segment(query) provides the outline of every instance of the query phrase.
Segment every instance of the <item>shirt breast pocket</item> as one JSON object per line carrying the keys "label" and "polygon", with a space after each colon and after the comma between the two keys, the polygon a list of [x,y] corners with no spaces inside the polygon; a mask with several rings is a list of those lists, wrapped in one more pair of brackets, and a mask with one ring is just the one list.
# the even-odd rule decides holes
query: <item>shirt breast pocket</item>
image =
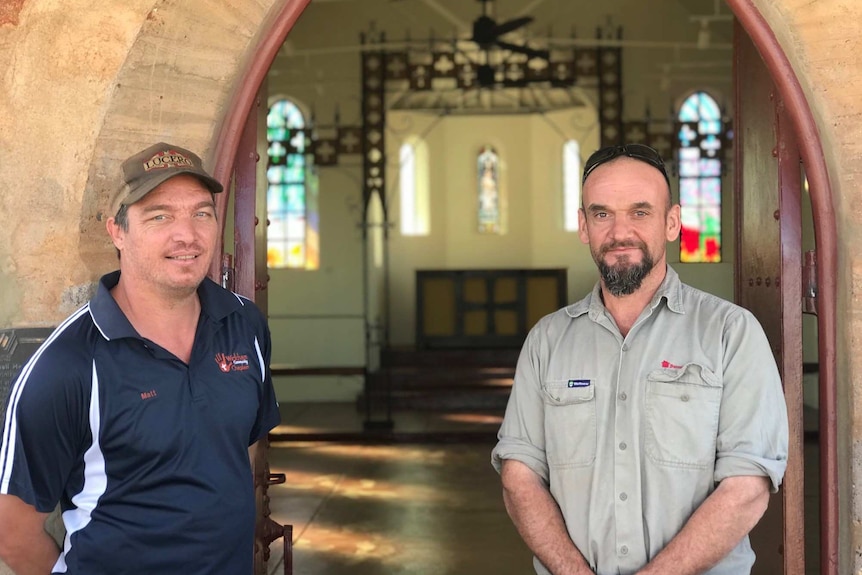
{"label": "shirt breast pocket", "polygon": [[646,452],[655,463],[667,466],[702,469],[707,468],[714,463],[722,390],[719,378],[712,372],[699,364],[691,363],[680,368],[655,370],[648,375],[646,394]]}
{"label": "shirt breast pocket", "polygon": [[543,383],[543,391],[545,407],[545,432],[546,454],[549,466],[554,467],[571,467],[591,465],[595,461],[597,441],[597,422],[594,384],[588,380],[548,380]]}

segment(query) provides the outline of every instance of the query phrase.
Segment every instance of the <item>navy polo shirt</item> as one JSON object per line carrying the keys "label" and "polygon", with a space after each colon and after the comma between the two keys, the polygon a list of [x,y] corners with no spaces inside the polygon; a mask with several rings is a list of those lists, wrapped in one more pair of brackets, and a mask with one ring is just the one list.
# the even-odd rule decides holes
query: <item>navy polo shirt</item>
{"label": "navy polo shirt", "polygon": [[0,451],[0,493],[14,495],[48,513],[60,502],[67,532],[64,547],[52,573],[96,575],[145,574],[251,574],[253,567],[255,500],[247,448],[278,423],[279,415],[269,372],[270,338],[265,318],[251,302],[205,279],[198,290],[201,312],[189,365],[136,332],[108,292],[119,281],[119,271],[102,277],[95,297],[61,324],[29,360],[11,389]]}

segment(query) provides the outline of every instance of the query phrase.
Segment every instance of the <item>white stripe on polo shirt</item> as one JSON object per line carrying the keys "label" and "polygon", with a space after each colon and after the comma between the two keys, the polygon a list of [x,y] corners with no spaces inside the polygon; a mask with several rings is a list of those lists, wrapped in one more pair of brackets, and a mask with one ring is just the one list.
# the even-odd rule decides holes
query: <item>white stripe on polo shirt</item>
{"label": "white stripe on polo shirt", "polygon": [[2,443],[0,447],[0,493],[4,494],[8,493],[14,459],[13,454],[17,437],[17,421],[14,415],[21,395],[34,366],[46,348],[70,325],[89,310],[89,303],[80,308],[63,322],[57,328],[36,351],[24,366],[19,376],[14,383],[9,397]]}
{"label": "white stripe on polo shirt", "polygon": [[84,455],[83,489],[70,499],[76,507],[67,511],[62,514],[66,532],[63,551],[60,555],[52,571],[62,573],[67,571],[65,557],[71,550],[71,536],[88,525],[99,500],[105,492],[107,487],[107,479],[105,469],[105,459],[99,442],[101,421],[99,394],[99,383],[95,360],[92,367],[92,380],[89,413],[89,423],[93,442]]}
{"label": "white stripe on polo shirt", "polygon": [[259,344],[257,337],[254,337],[254,346],[258,356],[258,359],[261,370],[261,380],[266,382],[266,364],[263,357]]}

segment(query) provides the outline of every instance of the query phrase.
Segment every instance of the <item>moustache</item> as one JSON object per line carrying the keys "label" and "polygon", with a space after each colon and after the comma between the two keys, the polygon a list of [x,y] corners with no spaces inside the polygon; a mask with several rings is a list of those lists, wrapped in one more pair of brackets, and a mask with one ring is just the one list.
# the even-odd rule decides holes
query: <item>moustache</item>
{"label": "moustache", "polygon": [[646,252],[646,246],[644,242],[630,241],[613,241],[606,244],[601,247],[600,252],[603,256],[609,251],[614,249],[625,248],[636,248]]}

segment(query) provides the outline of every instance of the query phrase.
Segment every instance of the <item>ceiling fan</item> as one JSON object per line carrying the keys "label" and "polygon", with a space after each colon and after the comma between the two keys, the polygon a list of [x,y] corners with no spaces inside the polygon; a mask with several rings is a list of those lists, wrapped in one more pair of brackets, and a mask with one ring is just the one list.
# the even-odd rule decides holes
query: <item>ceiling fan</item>
{"label": "ceiling fan", "polygon": [[524,16],[506,21],[498,24],[488,13],[488,3],[492,0],[479,0],[483,4],[482,14],[473,22],[470,40],[479,46],[485,53],[485,63],[478,66],[477,71],[477,81],[480,86],[492,86],[495,82],[495,71],[490,62],[490,50],[497,48],[524,55],[529,59],[535,58],[548,60],[550,55],[548,50],[535,49],[523,44],[516,44],[500,39],[504,35],[517,30],[531,23],[535,19],[530,16]]}
{"label": "ceiling fan", "polygon": [[529,58],[536,58],[549,59],[549,51],[536,49],[524,45],[514,44],[501,39],[502,36],[526,26],[535,19],[531,16],[524,16],[506,21],[498,24],[488,13],[488,3],[492,0],[479,0],[483,6],[483,13],[473,22],[471,40],[486,51],[496,47],[513,52],[525,55]]}

